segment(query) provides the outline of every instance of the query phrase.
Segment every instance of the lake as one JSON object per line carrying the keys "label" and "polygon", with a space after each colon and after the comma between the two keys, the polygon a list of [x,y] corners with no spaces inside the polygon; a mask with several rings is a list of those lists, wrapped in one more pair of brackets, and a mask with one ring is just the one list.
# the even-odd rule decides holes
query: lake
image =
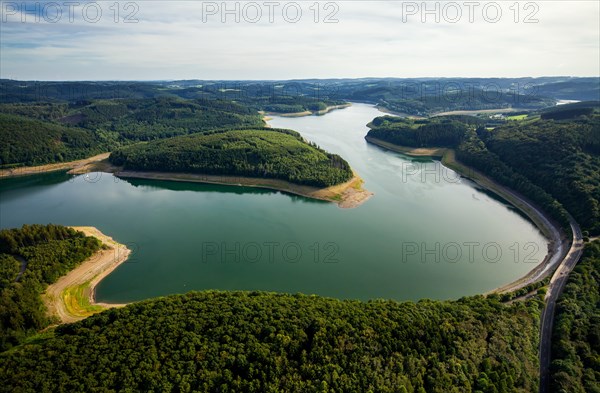
{"label": "lake", "polygon": [[100,283],[97,289],[97,300],[103,302],[127,302],[193,290],[260,290],[312,294],[345,299],[375,299],[415,300],[423,298],[448,299],[485,292],[519,278],[540,263],[546,254],[546,241],[536,228],[506,203],[433,160],[415,159],[368,144],[364,139],[368,130],[366,124],[381,113],[370,105],[356,104],[324,115],[293,118],[274,117],[268,123],[274,127],[290,128],[327,150],[342,155],[365,181],[364,187],[376,194],[356,209],[342,209],[333,204],[268,190],[244,187],[143,180],[122,180],[104,172],[77,176],[56,173],[0,180],[0,227],[5,228],[30,223],[94,226],[134,250],[131,258]]}

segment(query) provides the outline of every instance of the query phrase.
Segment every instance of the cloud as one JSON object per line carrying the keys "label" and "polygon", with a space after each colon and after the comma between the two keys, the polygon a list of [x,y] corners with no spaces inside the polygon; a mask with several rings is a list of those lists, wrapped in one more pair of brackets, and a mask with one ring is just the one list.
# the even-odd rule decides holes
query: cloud
{"label": "cloud", "polygon": [[[32,12],[34,6],[29,2],[27,12],[6,8],[8,3],[20,7],[21,3],[2,2],[0,76],[4,78],[49,80],[200,79],[283,79],[313,77],[353,77],[376,76],[414,77],[423,76],[500,76],[599,75],[600,11],[598,2],[536,2],[537,8],[526,6],[527,2],[520,2],[518,15],[510,8],[514,2],[501,2],[501,16],[495,24],[489,21],[494,18],[494,7],[488,6],[488,15],[482,13],[489,2],[484,2],[472,12],[473,22],[468,21],[466,3],[456,2],[463,15],[458,22],[452,23],[456,16],[448,2],[428,2],[425,7],[430,11],[437,10],[439,24],[435,20],[435,12],[425,13],[421,2],[375,1],[320,2],[317,12],[313,2],[282,2],[272,10],[263,2],[227,2],[229,13],[223,13],[222,2],[154,1],[122,2],[106,1],[94,2],[86,1],[73,8],[71,16],[63,6],[62,18],[58,21],[56,10]],[[527,16],[538,23],[524,23]],[[257,8],[263,16],[255,21]],[[338,22],[325,23],[327,17]],[[299,6],[302,12],[301,16],[295,12]],[[125,23],[127,18],[138,23]],[[50,2],[40,2],[42,8]]]}

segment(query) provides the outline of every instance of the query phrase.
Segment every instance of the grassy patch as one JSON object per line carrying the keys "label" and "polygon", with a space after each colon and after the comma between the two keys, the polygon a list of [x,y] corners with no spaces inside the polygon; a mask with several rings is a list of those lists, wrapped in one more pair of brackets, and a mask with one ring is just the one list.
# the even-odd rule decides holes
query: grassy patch
{"label": "grassy patch", "polygon": [[512,121],[520,121],[525,119],[529,115],[525,114],[521,114],[519,115],[507,116],[506,119]]}
{"label": "grassy patch", "polygon": [[69,313],[74,316],[87,317],[96,313],[103,311],[103,307],[90,304],[87,294],[89,290],[89,282],[80,285],[67,288],[62,295],[65,306]]}

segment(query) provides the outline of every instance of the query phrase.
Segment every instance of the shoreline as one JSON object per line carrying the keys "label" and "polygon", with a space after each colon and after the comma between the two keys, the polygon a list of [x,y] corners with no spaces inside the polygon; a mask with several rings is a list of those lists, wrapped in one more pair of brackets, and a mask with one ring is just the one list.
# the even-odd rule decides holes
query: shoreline
{"label": "shoreline", "polygon": [[[477,110],[457,110],[453,111],[437,112],[429,115],[429,117],[445,116],[460,115],[472,115],[483,114],[508,113],[526,111],[531,111],[526,108],[515,108],[511,107],[509,108],[481,109]],[[397,112],[381,106],[377,104],[376,108],[381,112],[401,117],[404,117],[414,119],[426,119],[427,116],[412,115],[407,113]]]}
{"label": "shoreline", "polygon": [[5,178],[9,178],[55,172],[68,170],[68,174],[81,174],[91,172],[97,170],[101,170],[107,166],[110,166],[107,160],[111,152],[106,152],[94,156],[78,160],[35,166],[27,166],[8,169],[0,169],[0,179]]}
{"label": "shoreline", "polygon": [[61,323],[69,323],[81,320],[93,314],[115,307],[122,307],[127,304],[119,304],[97,303],[95,297],[95,288],[102,280],[128,259],[131,252],[126,246],[117,242],[94,227],[84,226],[86,227],[72,226],[69,227],[99,240],[108,248],[100,250],[67,274],[59,278],[55,283],[48,286],[41,296],[47,308],[50,315],[58,317]]}
{"label": "shoreline", "polygon": [[375,104],[375,108],[380,112],[400,117],[403,117],[413,119],[426,119],[427,117],[417,115],[413,115],[406,113],[394,111],[384,107],[378,104]]}
{"label": "shoreline", "polygon": [[441,116],[464,115],[490,114],[495,113],[506,113],[519,112],[529,110],[522,108],[516,108],[510,107],[508,108],[485,109],[473,110],[460,110],[441,112],[435,113],[430,116],[432,117]]}
{"label": "shoreline", "polygon": [[[554,268],[560,265],[569,248],[569,241],[565,236],[561,228],[543,211],[525,197],[506,187],[501,185],[484,174],[457,161],[454,149],[444,148],[436,148],[422,149],[396,145],[370,137],[364,137],[368,142],[383,148],[413,157],[427,157],[438,158],[443,165],[455,171],[462,176],[472,181],[479,186],[501,197],[528,217],[529,219],[542,234],[547,241],[548,251],[544,259],[526,274],[518,279],[484,293],[486,295],[497,293],[499,294],[518,290],[532,283],[542,280],[551,275]],[[428,152],[434,153],[428,155]]]}
{"label": "shoreline", "polygon": [[351,103],[329,106],[324,109],[315,111],[309,111],[309,110],[301,112],[295,112],[283,113],[264,111],[261,113],[264,115],[263,120],[269,116],[292,117],[301,117],[315,115],[323,115],[337,109],[343,109],[351,106],[353,104]]}
{"label": "shoreline", "polygon": [[356,208],[370,198],[374,194],[362,188],[363,180],[355,172],[353,177],[349,181],[336,185],[324,188],[319,188],[311,186],[294,184],[280,179],[262,178],[238,176],[195,174],[176,172],[142,171],[136,171],[123,170],[114,172],[115,176],[122,178],[133,178],[153,180],[160,180],[214,184],[236,186],[241,186],[263,188],[289,193],[306,197],[335,203],[341,208]]}
{"label": "shoreline", "polygon": [[442,158],[446,153],[448,149],[439,147],[423,148],[415,148],[398,145],[388,142],[382,140],[374,137],[365,136],[365,138],[368,142],[383,148],[400,153],[408,156],[415,157],[423,157]]}

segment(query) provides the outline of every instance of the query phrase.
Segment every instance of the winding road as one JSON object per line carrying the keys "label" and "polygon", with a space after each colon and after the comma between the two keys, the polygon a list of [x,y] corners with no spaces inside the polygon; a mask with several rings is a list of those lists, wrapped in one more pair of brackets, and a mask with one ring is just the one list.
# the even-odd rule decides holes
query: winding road
{"label": "winding road", "polygon": [[551,342],[556,302],[563,290],[568,278],[569,274],[578,262],[583,252],[583,238],[581,230],[579,226],[571,216],[569,216],[570,224],[572,230],[573,236],[571,247],[562,261],[555,271],[551,279],[545,299],[545,305],[541,321],[539,354],[540,358],[540,384],[539,393],[547,393],[549,390],[549,370],[551,359]]}

